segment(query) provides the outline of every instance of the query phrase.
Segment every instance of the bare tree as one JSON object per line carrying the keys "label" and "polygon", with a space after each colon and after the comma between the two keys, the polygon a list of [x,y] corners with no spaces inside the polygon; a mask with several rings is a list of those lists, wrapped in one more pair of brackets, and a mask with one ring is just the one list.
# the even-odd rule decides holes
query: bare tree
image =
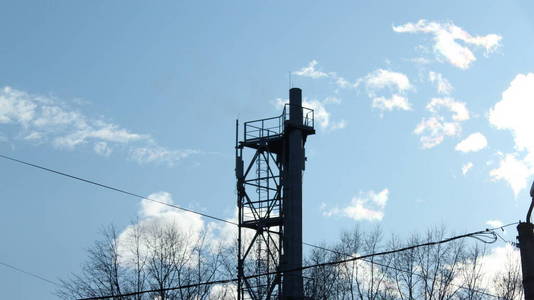
{"label": "bare tree", "polygon": [[[130,272],[126,279],[128,283],[130,292],[139,292],[144,290],[146,286],[147,276],[146,270],[147,256],[145,252],[144,241],[145,233],[142,227],[134,224],[130,226],[131,230],[127,232],[124,243],[127,245],[122,245],[127,253],[129,258],[124,258],[124,263],[130,268]],[[138,294],[132,298],[136,300],[142,300],[144,295]]]}
{"label": "bare tree", "polygon": [[[445,239],[446,231],[442,228],[430,230],[422,237],[414,234],[405,242],[394,236],[384,243],[380,228],[365,232],[356,227],[353,231],[343,232],[339,241],[332,246],[315,247],[305,258],[305,265],[321,265],[304,271],[305,295],[311,299],[390,300],[477,300],[496,299],[489,292],[493,293],[503,300],[518,300],[522,298],[521,274],[517,257],[511,256],[494,279],[485,274],[486,249],[478,246],[469,247],[467,242],[462,240],[415,248],[409,250],[336,264],[324,264],[357,256]],[[227,300],[236,298],[236,285],[232,283],[213,285],[194,285],[198,283],[236,277],[236,244],[214,243],[207,232],[187,232],[173,224],[157,222],[149,226],[132,225],[119,236],[112,226],[103,231],[103,238],[90,247],[88,261],[83,266],[80,274],[74,274],[71,279],[62,281],[62,287],[57,294],[66,299],[89,297],[112,296],[116,299],[156,299],[160,300],[183,299],[197,300],[210,299]],[[157,292],[139,294],[121,298],[120,294],[140,292],[147,289]],[[181,286],[191,286],[187,288],[173,289]],[[493,287],[488,287],[488,279]]]}
{"label": "bare tree", "polygon": [[458,293],[458,298],[462,300],[481,300],[487,298],[488,296],[484,290],[483,283],[484,275],[482,271],[482,265],[481,260],[486,253],[486,248],[475,245],[467,251],[461,272],[460,281],[462,285],[462,289]]}
{"label": "bare tree", "polygon": [[117,233],[114,227],[112,226],[103,230],[103,239],[96,242],[94,246],[88,250],[89,255],[88,262],[82,267],[82,271],[80,275],[72,274],[73,278],[69,280],[61,280],[62,288],[58,291],[58,295],[63,298],[68,299],[86,297],[96,297],[106,295],[120,295],[125,285],[122,279],[123,269],[119,263],[119,257],[117,241]]}
{"label": "bare tree", "polygon": [[[305,278],[305,294],[312,299],[339,299],[336,295],[338,291],[340,282],[338,275],[338,269],[334,266],[327,265],[305,270],[303,274]],[[338,256],[329,251],[318,248],[314,248],[304,264],[311,265],[321,264],[323,263],[335,261]]]}
{"label": "bare tree", "polygon": [[[103,232],[103,239],[96,242],[94,246],[88,250],[89,256],[87,262],[83,265],[81,275],[73,274],[71,279],[61,281],[62,286],[57,293],[61,298],[68,299],[90,297],[112,296],[116,299],[134,299],[138,300],[149,299],[193,299],[198,300],[210,298],[212,286],[208,285],[179,289],[171,289],[176,287],[192,285],[201,282],[219,279],[227,276],[226,272],[221,272],[225,262],[223,258],[226,253],[223,245],[212,245],[207,242],[207,232],[202,232],[189,235],[174,224],[164,223],[156,223],[148,227],[133,225],[129,227],[120,237],[112,226]],[[120,294],[134,293],[142,291],[148,289],[158,291],[153,293],[142,293],[122,298]],[[217,291],[230,295],[232,294],[232,286],[218,287]]]}
{"label": "bare tree", "polygon": [[521,269],[520,263],[516,260],[514,260],[512,256],[508,253],[506,261],[504,265],[503,271],[499,272],[493,279],[493,283],[496,293],[500,300],[518,300],[523,299],[523,291]]}

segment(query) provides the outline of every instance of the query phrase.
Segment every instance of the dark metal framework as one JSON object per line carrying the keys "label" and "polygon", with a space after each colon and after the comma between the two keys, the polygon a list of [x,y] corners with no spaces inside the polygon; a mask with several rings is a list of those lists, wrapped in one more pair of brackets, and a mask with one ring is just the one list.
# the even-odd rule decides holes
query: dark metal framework
{"label": "dark metal framework", "polygon": [[[288,187],[291,183],[288,171],[291,167],[289,163],[290,133],[296,130],[300,133],[302,147],[302,166],[304,161],[304,144],[306,136],[314,133],[314,111],[301,106],[300,89],[293,89],[289,92],[298,92],[298,102],[292,103],[290,95],[290,104],[286,104],[281,115],[276,117],[245,122],[243,140],[238,142],[238,131],[239,125],[236,121],[236,162],[238,221],[239,226],[238,241],[238,300],[251,299],[286,299],[282,286],[285,282],[295,281],[295,278],[287,279],[283,272],[284,268],[288,269],[296,263],[286,264],[288,257],[284,257],[284,253],[288,252],[285,232],[290,223],[286,222],[294,216],[289,215],[285,203],[288,199]],[[295,221],[302,223],[301,212],[294,217],[300,219]],[[269,274],[252,278],[248,277],[259,274]],[[302,266],[301,260],[296,266]],[[248,155],[244,159],[243,154]],[[296,124],[294,119],[298,120]]]}

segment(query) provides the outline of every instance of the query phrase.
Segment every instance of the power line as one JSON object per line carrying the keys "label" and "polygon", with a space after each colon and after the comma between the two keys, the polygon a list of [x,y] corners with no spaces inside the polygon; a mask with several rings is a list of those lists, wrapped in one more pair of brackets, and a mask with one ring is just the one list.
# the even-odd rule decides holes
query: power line
{"label": "power line", "polygon": [[[479,231],[473,232],[455,236],[438,241],[433,241],[401,248],[368,254],[360,256],[353,256],[347,259],[305,266],[282,271],[269,272],[255,275],[245,276],[244,279],[250,279],[264,276],[275,275],[282,273],[288,273],[295,272],[317,267],[337,265],[358,260],[363,260],[371,257],[387,255],[423,247],[432,246],[450,242],[455,240],[491,233],[491,228]],[[238,280],[237,278],[205,282],[169,288],[148,290],[117,295],[82,298],[77,300],[86,300],[107,299],[117,297],[121,297],[132,296],[142,294],[176,290],[195,287],[205,285],[230,283]]]}
{"label": "power line", "polygon": [[[208,218],[237,226],[239,226],[237,223],[217,217],[157,200],[146,197],[123,189],[117,188],[91,180],[35,164],[17,159],[4,155],[0,154],[0,158],[2,158],[25,165],[66,177],[124,194],[174,208],[202,216]],[[351,257],[342,261],[332,262],[315,265],[307,266],[297,269],[288,270],[284,272],[293,272],[307,269],[315,267],[344,263],[361,259],[362,260],[369,261],[365,258],[380,255],[385,255],[425,246],[429,246],[451,241],[457,239],[468,237],[472,237],[486,243],[494,241],[487,241],[475,236],[491,232],[495,236],[496,241],[498,235],[493,231],[517,224],[519,222],[515,222],[502,226],[455,237],[445,240],[437,242],[431,242],[419,245],[388,251],[361,256],[357,257],[341,253],[337,253]],[[228,280],[223,280],[210,282],[198,283],[195,285],[170,288],[170,290],[177,289],[189,288],[201,285],[226,283],[235,281],[238,279],[230,279]],[[17,268],[0,262],[1,264],[53,284],[57,286],[57,283],[41,277],[35,274],[18,269]],[[303,242],[304,245],[321,249],[332,252],[336,251],[308,243]],[[269,275],[276,274],[277,272],[268,273],[246,277],[247,278],[252,278]],[[120,296],[131,296],[139,293],[125,294]],[[144,291],[143,293],[155,292],[160,290],[152,290],[150,291]],[[97,298],[86,298],[89,299],[102,299],[102,297]],[[413,273],[415,276],[420,274]],[[479,291],[481,294],[486,292]],[[486,295],[495,296],[490,294]]]}
{"label": "power line", "polygon": [[[181,210],[202,216],[208,218],[230,224],[237,226],[239,226],[237,223],[217,217],[185,208],[150,198],[122,189],[111,186],[70,174],[32,163],[0,154],[0,158],[1,158],[39,169],[76,180],[94,185],[103,188],[124,194],[138,198],[143,199]],[[494,231],[492,230],[502,229],[506,227],[518,224],[518,221],[513,223],[508,224],[498,227],[492,228],[488,228],[485,230]]]}
{"label": "power line", "polygon": [[238,226],[238,224],[234,222],[189,209],[178,206],[154,199],[149,198],[132,192],[127,191],[123,189],[117,188],[104,184],[91,180],[86,179],[73,175],[42,166],[32,163],[13,158],[5,155],[0,154],[0,158],[3,158],[15,162],[29,166],[49,172],[66,177],[87,183],[103,188],[124,194],[138,198],[143,199],[163,205],[175,208],[184,211],[199,215],[208,218],[219,221]]}
{"label": "power line", "polygon": [[8,268],[12,269],[16,271],[33,277],[40,280],[56,286],[58,286],[60,285],[56,282],[39,275],[19,268],[9,264],[2,262],[0,262],[0,265],[2,265]]}
{"label": "power line", "polygon": [[196,287],[206,285],[220,284],[224,284],[233,282],[237,281],[237,277],[232,279],[202,282],[193,284],[186,285],[170,288],[156,289],[146,290],[135,292],[121,294],[106,296],[89,297],[85,298],[80,298],[77,300],[93,300],[106,299],[118,297],[127,297],[132,296],[149,293],[159,293],[173,290],[177,290]]}

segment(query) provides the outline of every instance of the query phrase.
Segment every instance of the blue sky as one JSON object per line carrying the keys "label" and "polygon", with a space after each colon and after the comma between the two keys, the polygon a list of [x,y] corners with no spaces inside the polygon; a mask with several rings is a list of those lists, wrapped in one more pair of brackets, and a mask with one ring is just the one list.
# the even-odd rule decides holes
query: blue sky
{"label": "blue sky", "polygon": [[[319,130],[307,142],[308,159],[304,180],[304,236],[306,242],[334,241],[341,232],[358,225],[368,229],[380,224],[386,234],[408,235],[435,225],[445,225],[453,232],[470,231],[523,219],[530,199],[528,191],[534,172],[534,139],[529,139],[534,120],[529,114],[534,111],[534,7],[529,1],[388,1],[292,2],[229,1],[164,1],[149,4],[141,1],[16,1],[0,3],[0,153],[5,154],[190,208],[231,220],[234,215],[234,119],[245,121],[280,114],[279,103],[288,97],[289,80],[302,89],[306,104],[315,109]],[[178,217],[191,226],[206,226],[207,220],[147,206],[136,199],[6,161],[0,161],[1,231],[0,261],[56,280],[78,270],[102,227],[113,223],[120,231],[139,218]],[[4,295],[10,299],[53,299],[53,286],[7,268],[0,268]]]}

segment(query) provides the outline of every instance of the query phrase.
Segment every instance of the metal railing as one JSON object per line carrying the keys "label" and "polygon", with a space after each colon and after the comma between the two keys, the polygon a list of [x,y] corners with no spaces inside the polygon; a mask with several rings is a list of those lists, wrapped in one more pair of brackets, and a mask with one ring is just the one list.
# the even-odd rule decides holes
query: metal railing
{"label": "metal railing", "polygon": [[[285,104],[282,114],[279,116],[269,118],[250,121],[244,123],[244,140],[247,141],[255,139],[274,137],[278,136],[283,134],[285,121],[288,121],[290,118],[290,109],[289,104]],[[306,107],[302,107],[303,119],[303,126],[314,128],[314,110]]]}
{"label": "metal railing", "polygon": [[[314,128],[314,110],[309,108],[303,107],[302,106],[303,120],[303,125],[309,127]],[[284,118],[284,120],[289,120],[290,116],[290,104],[286,104],[285,103],[284,108],[282,115]]]}

